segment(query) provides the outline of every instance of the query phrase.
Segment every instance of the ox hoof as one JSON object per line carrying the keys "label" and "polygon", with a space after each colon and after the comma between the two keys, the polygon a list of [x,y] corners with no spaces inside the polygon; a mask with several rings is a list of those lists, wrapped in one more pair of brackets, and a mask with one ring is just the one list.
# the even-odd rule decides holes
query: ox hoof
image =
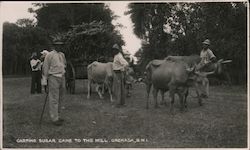
{"label": "ox hoof", "polygon": [[155,105],[155,108],[159,108],[159,106],[157,105]]}
{"label": "ox hoof", "polygon": [[90,96],[87,96],[87,99],[90,99]]}

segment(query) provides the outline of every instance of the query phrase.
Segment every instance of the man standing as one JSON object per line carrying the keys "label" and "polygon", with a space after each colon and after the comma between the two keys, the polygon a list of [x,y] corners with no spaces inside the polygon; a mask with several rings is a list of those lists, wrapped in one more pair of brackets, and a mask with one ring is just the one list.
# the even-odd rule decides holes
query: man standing
{"label": "man standing", "polygon": [[48,81],[48,92],[49,106],[50,110],[49,111],[51,119],[54,125],[58,126],[62,125],[62,124],[64,120],[61,117],[60,119],[61,104],[63,97],[63,96],[65,89],[65,75],[64,77],[66,65],[66,60],[64,54],[63,52],[62,54],[62,48],[63,42],[59,41],[55,41],[53,44],[51,52],[46,55],[43,65],[43,74],[45,78],[45,81]]}
{"label": "man standing", "polygon": [[122,54],[122,49],[116,44],[114,45],[113,46],[113,50],[115,51],[114,55],[115,54],[113,62],[113,69],[115,74],[114,79],[113,90],[115,95],[116,105],[118,107],[119,107],[125,104],[125,99],[124,82],[124,75],[125,67],[129,66],[128,65],[128,63],[124,58]]}
{"label": "man standing", "polygon": [[209,65],[211,65],[214,61],[215,63],[216,57],[213,53],[211,49],[209,49],[210,44],[210,40],[208,39],[207,39],[201,44],[203,44],[203,48],[200,53],[201,60],[197,68],[197,69],[201,71],[202,70],[206,70]]}
{"label": "man standing", "polygon": [[30,62],[32,73],[31,89],[31,94],[32,94],[36,93],[34,92],[41,93],[41,61],[38,59],[37,54],[35,51],[34,54],[33,52],[31,58]]}
{"label": "man standing", "polygon": [[[47,91],[47,81],[45,80],[48,80],[44,77],[43,70],[42,73],[41,83],[44,87],[44,91]],[[46,56],[49,52],[46,50],[44,50],[40,53],[42,54],[40,58],[41,62],[41,66],[43,66],[43,63]]]}

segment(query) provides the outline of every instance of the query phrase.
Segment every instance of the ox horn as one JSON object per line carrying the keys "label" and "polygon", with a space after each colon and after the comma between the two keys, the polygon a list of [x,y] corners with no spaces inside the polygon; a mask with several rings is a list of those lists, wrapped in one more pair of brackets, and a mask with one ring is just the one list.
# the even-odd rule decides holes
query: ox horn
{"label": "ox horn", "polygon": [[210,72],[203,72],[205,76],[206,74],[206,76],[209,75],[216,73],[214,72],[216,71],[212,71]]}
{"label": "ox horn", "polygon": [[215,71],[207,72],[202,72],[196,71],[195,73],[202,76],[207,76],[215,73]]}
{"label": "ox horn", "polygon": [[227,60],[220,62],[223,64],[227,63],[231,63],[233,61],[231,60]]}

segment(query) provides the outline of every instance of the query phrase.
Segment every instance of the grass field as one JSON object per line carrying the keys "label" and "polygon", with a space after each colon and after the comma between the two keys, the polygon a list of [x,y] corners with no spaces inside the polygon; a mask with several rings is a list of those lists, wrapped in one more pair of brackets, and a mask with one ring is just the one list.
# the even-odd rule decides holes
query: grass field
{"label": "grass field", "polygon": [[[242,148],[247,147],[247,92],[246,88],[239,86],[214,86],[210,87],[210,97],[204,102],[204,106],[199,106],[197,99],[193,98],[195,94],[191,92],[188,98],[188,109],[184,112],[179,112],[179,101],[176,99],[175,108],[175,115],[171,115],[169,110],[170,106],[170,101],[166,93],[166,97],[168,105],[155,109],[153,104],[152,95],[150,98],[150,109],[145,109],[146,100],[145,97],[145,87],[143,83],[134,85],[132,93],[132,97],[126,100],[127,107],[117,108],[111,107],[108,94],[104,100],[100,100],[96,93],[93,93],[90,100],[86,99],[87,90],[86,81],[77,79],[76,94],[72,95],[67,94],[64,103],[65,108],[62,113],[65,123],[59,127],[53,126],[50,121],[47,105],[41,128],[38,124],[45,96],[44,94],[36,95],[30,95],[30,78],[7,78],[3,80],[3,148],[35,148],[39,147],[46,148],[70,148],[91,147],[106,148],[110,147],[123,148],[141,148],[145,147],[150,148],[180,148],[184,147],[191,148],[195,148],[199,147],[206,148]],[[55,139],[56,143],[42,142],[38,139]],[[34,142],[22,142],[25,138]],[[81,141],[74,141],[79,138]],[[69,139],[64,141],[60,139]],[[98,141],[96,139],[103,139]],[[136,142],[139,138],[141,140]]]}

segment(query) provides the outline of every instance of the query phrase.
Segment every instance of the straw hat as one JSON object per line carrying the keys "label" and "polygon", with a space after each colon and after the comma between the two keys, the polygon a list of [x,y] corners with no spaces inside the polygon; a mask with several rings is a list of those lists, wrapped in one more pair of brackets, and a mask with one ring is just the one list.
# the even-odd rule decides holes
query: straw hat
{"label": "straw hat", "polygon": [[205,39],[207,40],[203,41],[203,44],[210,45],[210,40],[209,39]]}

